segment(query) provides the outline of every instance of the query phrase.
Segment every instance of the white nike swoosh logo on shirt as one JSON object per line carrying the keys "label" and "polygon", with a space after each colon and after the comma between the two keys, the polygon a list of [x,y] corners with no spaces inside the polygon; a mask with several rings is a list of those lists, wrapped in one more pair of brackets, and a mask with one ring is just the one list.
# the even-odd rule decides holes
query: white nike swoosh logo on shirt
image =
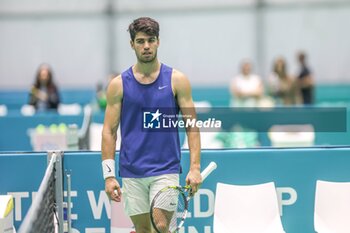
{"label": "white nike swoosh logo on shirt", "polygon": [[158,89],[161,90],[167,87],[169,85],[164,85],[166,86],[159,86]]}

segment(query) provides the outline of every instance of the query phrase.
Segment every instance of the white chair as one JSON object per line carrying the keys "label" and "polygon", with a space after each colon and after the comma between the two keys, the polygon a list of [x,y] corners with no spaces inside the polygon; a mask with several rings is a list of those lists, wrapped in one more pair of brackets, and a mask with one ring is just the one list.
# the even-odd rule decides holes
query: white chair
{"label": "white chair", "polygon": [[197,113],[209,112],[211,110],[212,106],[210,102],[208,101],[195,101],[194,104]]}
{"label": "white chair", "polygon": [[[223,143],[219,141],[216,137],[218,134],[218,132],[200,132],[201,144],[201,148],[204,149],[219,149],[224,148],[224,147]],[[188,140],[188,138],[186,134],[185,133],[184,143],[183,141],[182,149],[189,149]]]}
{"label": "white chair", "polygon": [[283,227],[281,222],[276,191],[275,186],[273,182],[254,185],[235,185],[219,183],[217,185],[215,202],[213,227],[214,233],[284,233]]}
{"label": "white chair", "polygon": [[318,180],[316,183],[315,201],[314,218],[314,227],[316,232],[321,233],[350,233],[350,182],[331,182]]}
{"label": "white chair", "polygon": [[[101,123],[94,123],[94,122],[90,124],[89,141],[89,149],[93,151],[97,151],[101,150],[102,134],[103,124]],[[117,130],[117,135],[116,150],[120,150],[121,142],[121,136],[120,125]]]}
{"label": "white chair", "polygon": [[315,137],[315,131],[313,126],[308,124],[304,125],[276,125],[272,126],[269,130],[268,136],[271,141],[272,146],[277,147],[309,147],[314,145]]}
{"label": "white chair", "polygon": [[6,105],[1,105],[0,103],[0,117],[5,116],[6,116],[8,112],[7,107]]}
{"label": "white chair", "polygon": [[62,115],[78,115],[82,112],[82,108],[80,104],[59,104],[58,109],[57,109],[59,114]]}
{"label": "white chair", "polygon": [[34,106],[26,104],[22,106],[21,109],[21,114],[24,116],[32,116],[34,115],[36,111],[34,107]]}

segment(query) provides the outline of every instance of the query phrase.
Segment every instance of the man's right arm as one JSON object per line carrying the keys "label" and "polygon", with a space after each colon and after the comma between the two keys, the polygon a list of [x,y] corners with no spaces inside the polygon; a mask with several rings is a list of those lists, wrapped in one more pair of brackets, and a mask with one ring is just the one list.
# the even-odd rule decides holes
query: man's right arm
{"label": "man's right arm", "polygon": [[[117,136],[117,130],[119,125],[121,109],[121,104],[123,93],[122,80],[120,75],[111,81],[108,87],[107,92],[107,106],[106,106],[104,122],[102,133],[102,146],[101,150],[102,154],[102,163],[105,181],[105,190],[107,194],[112,200],[116,201],[120,201],[121,193],[120,186],[115,177],[115,152]],[[117,193],[113,192],[117,189]]]}

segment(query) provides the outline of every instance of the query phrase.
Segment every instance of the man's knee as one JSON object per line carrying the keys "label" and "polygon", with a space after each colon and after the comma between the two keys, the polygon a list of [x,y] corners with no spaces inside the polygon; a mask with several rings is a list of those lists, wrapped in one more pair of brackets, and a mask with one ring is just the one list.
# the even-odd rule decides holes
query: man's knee
{"label": "man's knee", "polygon": [[151,232],[151,227],[146,225],[137,225],[139,226],[135,226],[136,232],[137,233],[151,233],[152,231]]}
{"label": "man's knee", "polygon": [[135,227],[136,233],[151,233],[151,226],[150,217],[148,213],[147,214],[143,214],[134,216],[131,216],[132,221]]}

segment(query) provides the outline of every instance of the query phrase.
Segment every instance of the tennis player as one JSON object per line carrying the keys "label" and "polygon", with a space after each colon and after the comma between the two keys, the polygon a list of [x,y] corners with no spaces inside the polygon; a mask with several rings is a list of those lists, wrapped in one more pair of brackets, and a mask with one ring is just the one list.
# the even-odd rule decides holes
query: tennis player
{"label": "tennis player", "polygon": [[[160,189],[170,185],[179,185],[179,175],[182,171],[180,163],[181,155],[178,132],[177,130],[159,131],[144,131],[145,114],[151,114],[151,123],[157,122],[164,108],[169,109],[174,113],[180,109],[185,121],[196,117],[189,80],[184,74],[160,62],[157,57],[157,51],[160,44],[159,35],[159,24],[153,19],[146,17],[135,19],[128,27],[131,39],[130,44],[136,55],[137,63],[111,81],[107,91],[107,103],[102,134],[102,165],[106,192],[112,200],[119,202],[123,193],[123,200],[125,211],[131,218],[137,233],[152,233],[149,213],[151,200]],[[190,168],[186,178],[186,184],[191,185],[194,194],[201,182],[200,167],[200,137],[198,127],[186,128],[190,152]],[[123,192],[115,177],[115,163],[116,133],[120,123],[121,133],[121,145],[119,161],[119,174],[122,178]],[[159,108],[153,112],[144,112],[143,109],[148,107]]]}

